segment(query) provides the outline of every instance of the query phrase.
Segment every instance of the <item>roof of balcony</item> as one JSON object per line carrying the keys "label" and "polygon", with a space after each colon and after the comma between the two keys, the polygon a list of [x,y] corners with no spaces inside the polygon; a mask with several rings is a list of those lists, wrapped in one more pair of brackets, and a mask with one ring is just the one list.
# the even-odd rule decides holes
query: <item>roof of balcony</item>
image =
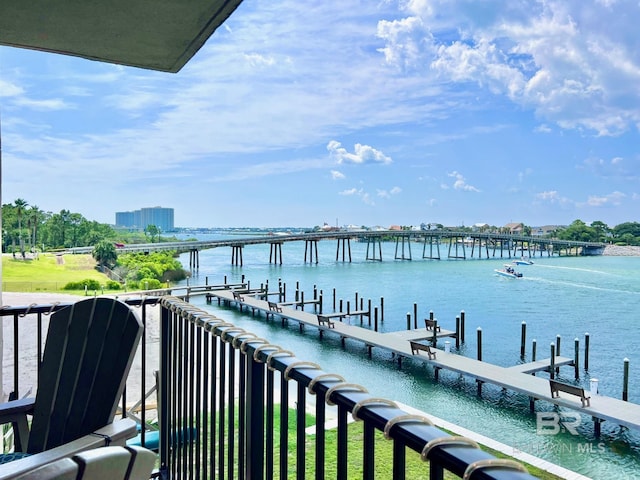
{"label": "roof of balcony", "polygon": [[179,71],[238,6],[242,0],[83,0],[54,0],[16,1],[0,0],[0,45],[12,46],[71,55],[94,60],[174,73]]}

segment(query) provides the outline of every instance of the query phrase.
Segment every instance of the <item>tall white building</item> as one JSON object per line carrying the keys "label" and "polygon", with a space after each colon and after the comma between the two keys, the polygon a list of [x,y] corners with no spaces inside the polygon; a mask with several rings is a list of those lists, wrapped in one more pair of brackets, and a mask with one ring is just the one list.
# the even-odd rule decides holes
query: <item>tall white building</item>
{"label": "tall white building", "polygon": [[174,208],[150,207],[128,212],[116,212],[116,227],[143,230],[149,225],[154,225],[159,228],[161,232],[169,232],[174,230]]}

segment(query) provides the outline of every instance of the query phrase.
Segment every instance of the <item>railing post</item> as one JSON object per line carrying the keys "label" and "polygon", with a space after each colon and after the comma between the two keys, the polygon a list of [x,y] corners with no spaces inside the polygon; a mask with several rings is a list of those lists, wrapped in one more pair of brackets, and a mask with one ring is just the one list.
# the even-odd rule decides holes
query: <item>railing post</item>
{"label": "railing post", "polygon": [[171,313],[169,309],[161,305],[160,332],[160,357],[159,390],[158,394],[159,398],[159,446],[160,468],[161,478],[168,478],[169,438],[169,433],[171,429],[169,425],[169,390],[168,386],[169,372],[171,346],[170,317]]}
{"label": "railing post", "polygon": [[246,451],[247,457],[245,478],[249,480],[262,480],[264,476],[264,396],[265,368],[264,364],[258,362],[253,359],[253,355],[247,355],[248,365],[248,370],[246,399],[247,431]]}

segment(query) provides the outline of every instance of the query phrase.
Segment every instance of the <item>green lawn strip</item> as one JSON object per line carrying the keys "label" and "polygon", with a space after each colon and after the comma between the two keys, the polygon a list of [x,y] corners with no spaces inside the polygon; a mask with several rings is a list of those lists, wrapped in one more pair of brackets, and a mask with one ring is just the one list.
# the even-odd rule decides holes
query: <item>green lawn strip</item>
{"label": "green lawn strip", "polygon": [[[361,478],[363,469],[363,422],[349,423],[348,430],[348,444],[347,449],[348,469],[347,478]],[[376,431],[375,436],[375,466],[376,476],[380,478],[392,478],[393,458],[393,442],[385,439],[382,432]],[[288,443],[287,447],[288,479],[296,479],[297,458],[296,427],[296,410],[290,407],[288,415]],[[337,429],[330,429],[325,432],[325,478],[335,478],[337,474]],[[422,461],[418,452],[407,449],[406,454],[406,480],[428,478],[429,468],[429,463]],[[501,452],[479,445],[483,450],[498,458],[512,459],[525,466],[532,476],[546,480],[562,480],[562,478],[536,467],[511,457]],[[307,434],[305,444],[305,478],[315,478],[315,434]],[[279,472],[280,465],[279,444],[280,420],[280,411],[277,405],[274,414],[274,473]],[[306,414],[305,428],[315,424],[314,415]],[[455,479],[460,477],[445,471],[444,479]],[[446,433],[455,434],[444,429]]]}
{"label": "green lawn strip", "polygon": [[[348,454],[348,478],[355,478],[361,476],[362,468],[362,456],[363,422],[350,423],[348,429],[348,451],[355,454]],[[375,472],[382,478],[392,478],[393,454],[393,442],[385,439],[382,432],[376,431],[375,436]],[[406,449],[406,479],[424,479],[429,471],[429,463],[421,460],[419,453]],[[334,478],[336,473],[337,429],[331,429],[326,432],[325,437],[326,467],[326,474],[328,478]],[[530,474],[538,478],[549,480],[561,480],[561,478],[539,468],[513,458],[501,452],[479,445],[483,450],[498,458],[511,459],[525,466]],[[307,458],[306,472],[309,476],[314,470],[314,461],[315,435],[308,435],[306,459]],[[445,471],[444,479],[458,477]]]}
{"label": "green lawn strip", "polygon": [[96,262],[91,255],[68,255],[58,256],[54,254],[41,254],[35,259],[28,258],[24,260],[18,257],[14,259],[11,255],[2,255],[2,281],[3,291],[12,292],[39,292],[77,294],[84,294],[84,291],[63,290],[64,285],[72,281],[81,281],[87,279],[94,279],[103,284],[107,282],[108,277],[95,269]]}

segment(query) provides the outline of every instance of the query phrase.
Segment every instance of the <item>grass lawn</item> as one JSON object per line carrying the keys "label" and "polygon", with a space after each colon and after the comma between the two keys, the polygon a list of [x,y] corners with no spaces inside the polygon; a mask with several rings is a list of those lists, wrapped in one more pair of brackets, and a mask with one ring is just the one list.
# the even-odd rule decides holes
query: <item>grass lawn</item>
{"label": "grass lawn", "polygon": [[[347,478],[362,478],[363,468],[362,446],[363,438],[363,422],[355,422],[348,425],[348,471]],[[375,440],[376,478],[392,478],[393,454],[393,442],[385,439],[382,432],[375,431]],[[289,408],[287,459],[288,463],[288,478],[292,480],[297,479],[296,450],[296,410]],[[325,473],[325,478],[336,478],[337,472],[337,429],[326,430],[324,451],[326,456]],[[416,480],[429,478],[429,463],[422,461],[418,453],[407,448],[406,457],[405,475],[407,480]],[[315,434],[307,434],[305,445],[305,478],[315,478]],[[280,461],[279,450],[280,414],[278,407],[274,412],[274,473],[278,473]],[[561,480],[561,478],[534,466],[519,462],[526,467],[531,475],[544,480]],[[482,449],[499,458],[510,458],[509,456],[480,445]],[[316,424],[313,415],[305,414],[305,427]],[[445,480],[460,478],[449,472],[445,472]],[[238,432],[236,431],[235,439],[237,443]],[[239,425],[235,424],[236,430]]]}
{"label": "grass lawn", "polygon": [[95,269],[96,263],[95,259],[89,254],[77,255],[69,255],[41,254],[35,259],[28,258],[24,260],[18,256],[14,259],[11,254],[3,254],[2,259],[2,290],[8,292],[44,292],[77,294],[85,291],[68,291],[62,289],[68,282],[89,279],[94,279],[104,284],[109,278]]}

